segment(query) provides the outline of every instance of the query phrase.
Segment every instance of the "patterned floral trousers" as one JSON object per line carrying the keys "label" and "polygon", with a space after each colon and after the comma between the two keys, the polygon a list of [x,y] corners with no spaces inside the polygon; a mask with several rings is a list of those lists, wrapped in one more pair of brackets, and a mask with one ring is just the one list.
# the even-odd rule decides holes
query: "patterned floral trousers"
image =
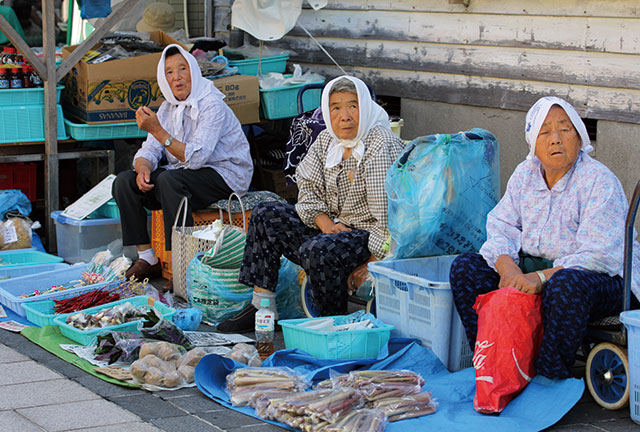
{"label": "patterned floral trousers", "polygon": [[[572,377],[571,368],[574,362],[576,353],[585,336],[589,322],[609,316],[619,314],[622,309],[623,295],[622,280],[620,276],[611,277],[604,274],[574,269],[563,269],[556,272],[545,285],[542,294],[542,320],[544,328],[543,340],[536,363],[537,373],[552,379],[562,379]],[[481,255],[473,253],[460,254],[453,262],[450,271],[450,282],[456,306],[464,325],[470,346],[474,349],[477,330],[477,315],[473,307],[477,296],[497,289],[500,277],[486,262]]]}
{"label": "patterned floral trousers", "polygon": [[357,229],[336,234],[325,234],[304,224],[299,217],[293,205],[269,202],[260,204],[253,208],[247,236],[247,243],[240,272],[239,281],[249,286],[257,286],[274,292],[278,279],[278,272],[282,255],[303,268],[307,274],[313,296],[313,301],[322,316],[344,314],[347,310],[347,281],[350,274],[355,268],[369,259],[368,239],[369,232]]}

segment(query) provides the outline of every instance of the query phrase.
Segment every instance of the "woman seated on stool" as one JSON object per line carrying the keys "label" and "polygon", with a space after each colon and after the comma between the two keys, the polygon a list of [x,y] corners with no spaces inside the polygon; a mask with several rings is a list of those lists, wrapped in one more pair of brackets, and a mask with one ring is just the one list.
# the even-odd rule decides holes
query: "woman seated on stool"
{"label": "woman seated on stool", "polygon": [[[157,210],[162,209],[166,250],[171,250],[171,231],[182,197],[188,197],[186,226],[193,226],[192,209],[206,208],[212,203],[229,196],[232,191],[242,195],[248,190],[253,171],[248,142],[243,132],[239,121],[224,101],[224,96],[210,81],[202,76],[196,59],[178,45],[168,45],[163,52],[157,68],[157,81],[165,100],[156,114],[145,105],[136,111],[136,120],[139,128],[150,133],[134,157],[132,170],[121,172],[113,183],[113,195],[120,210],[124,245],[136,245],[139,258],[126,273],[127,278],[134,276],[139,280],[149,277],[159,277],[161,272],[160,264],[151,247],[147,230],[147,215],[145,209]],[[165,157],[168,164],[160,166]]]}
{"label": "woman seated on stool", "polygon": [[387,199],[384,189],[386,172],[401,151],[404,142],[391,132],[388,114],[371,99],[367,86],[359,79],[345,75],[329,82],[323,90],[321,105],[324,118],[330,120],[295,171],[299,193],[297,204],[263,203],[253,209],[239,281],[254,288],[253,302],[237,315],[217,326],[220,332],[246,332],[254,329],[254,317],[262,298],[269,298],[271,306],[275,311],[275,292],[281,255],[302,266],[308,276],[314,304],[322,315],[346,314],[348,291],[360,285],[368,273],[367,262],[384,257],[383,245],[388,237],[387,220]]}
{"label": "woman seated on stool", "polygon": [[[586,333],[588,322],[621,313],[623,303],[623,285],[622,280],[625,221],[628,205],[622,186],[615,175],[606,166],[587,155],[593,150],[584,124],[573,107],[564,100],[556,97],[543,97],[527,112],[525,134],[530,151],[525,161],[518,166],[509,180],[505,194],[488,216],[486,241],[478,254],[470,253],[462,254],[455,259],[450,270],[450,281],[456,306],[464,325],[470,346],[474,349],[477,330],[477,315],[473,307],[477,296],[509,285],[525,293],[542,295],[543,340],[536,363],[537,373],[552,379],[564,379],[572,376],[570,368]],[[636,241],[634,247],[632,291],[639,296],[640,247]]]}

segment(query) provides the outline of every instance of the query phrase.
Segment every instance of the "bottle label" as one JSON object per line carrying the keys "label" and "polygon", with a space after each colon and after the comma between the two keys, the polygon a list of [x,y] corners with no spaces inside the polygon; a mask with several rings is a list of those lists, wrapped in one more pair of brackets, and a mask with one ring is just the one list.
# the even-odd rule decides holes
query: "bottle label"
{"label": "bottle label", "polygon": [[22,80],[20,79],[12,79],[10,84],[11,88],[22,88]]}
{"label": "bottle label", "polygon": [[34,86],[40,86],[43,84],[42,80],[39,75],[35,74],[31,76],[32,84],[33,82]]}
{"label": "bottle label", "polygon": [[255,331],[264,331],[266,332],[270,331],[274,331],[275,325],[274,321],[274,317],[272,313],[260,314],[257,313],[255,317]]}
{"label": "bottle label", "polygon": [[10,87],[10,81],[7,79],[0,79],[0,89],[9,89]]}

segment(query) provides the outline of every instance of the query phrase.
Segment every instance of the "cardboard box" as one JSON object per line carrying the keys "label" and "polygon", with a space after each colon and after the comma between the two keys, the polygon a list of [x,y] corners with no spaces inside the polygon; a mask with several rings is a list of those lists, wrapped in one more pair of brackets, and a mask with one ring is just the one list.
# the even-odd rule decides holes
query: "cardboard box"
{"label": "cardboard box", "polygon": [[[161,56],[160,52],[140,56],[94,64],[81,61],[68,73],[65,79],[65,88],[62,94],[62,103],[65,115],[89,124],[96,124],[129,121],[135,121],[135,110],[144,105],[157,110],[164,100],[156,79],[157,64]],[[162,31],[152,31],[150,35],[150,39],[164,46],[178,42]],[[77,46],[64,46],[62,52],[65,59]]]}
{"label": "cardboard box", "polygon": [[256,76],[242,75],[236,75],[214,80],[214,84],[221,92],[225,94],[225,100],[242,124],[258,123],[260,120],[259,113],[260,97],[258,79]]}

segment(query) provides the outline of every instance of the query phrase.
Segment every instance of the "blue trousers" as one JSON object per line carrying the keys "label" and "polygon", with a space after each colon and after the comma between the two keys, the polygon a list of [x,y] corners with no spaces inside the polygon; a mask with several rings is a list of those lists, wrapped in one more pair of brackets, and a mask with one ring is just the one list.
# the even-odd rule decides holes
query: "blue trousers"
{"label": "blue trousers", "polygon": [[[536,363],[537,373],[552,379],[564,379],[572,376],[570,369],[574,362],[576,353],[586,334],[588,322],[618,314],[622,311],[623,293],[621,276],[611,277],[602,273],[573,269],[563,269],[556,272],[547,282],[542,292],[542,320],[544,328],[543,340]],[[450,283],[457,309],[463,323],[470,346],[474,349],[477,330],[477,315],[473,307],[477,296],[498,289],[500,277],[498,273],[490,268],[482,256],[474,253],[460,254],[453,262],[450,271]]]}
{"label": "blue trousers", "polygon": [[291,204],[267,202],[253,208],[247,236],[247,242],[240,271],[239,281],[244,284],[274,291],[277,285],[280,260],[282,255],[303,268],[307,274],[314,304],[323,316],[347,313],[348,289],[347,285],[348,277],[355,268],[369,259],[368,239],[369,235],[368,231],[356,229],[335,234],[325,234],[304,224]]}

